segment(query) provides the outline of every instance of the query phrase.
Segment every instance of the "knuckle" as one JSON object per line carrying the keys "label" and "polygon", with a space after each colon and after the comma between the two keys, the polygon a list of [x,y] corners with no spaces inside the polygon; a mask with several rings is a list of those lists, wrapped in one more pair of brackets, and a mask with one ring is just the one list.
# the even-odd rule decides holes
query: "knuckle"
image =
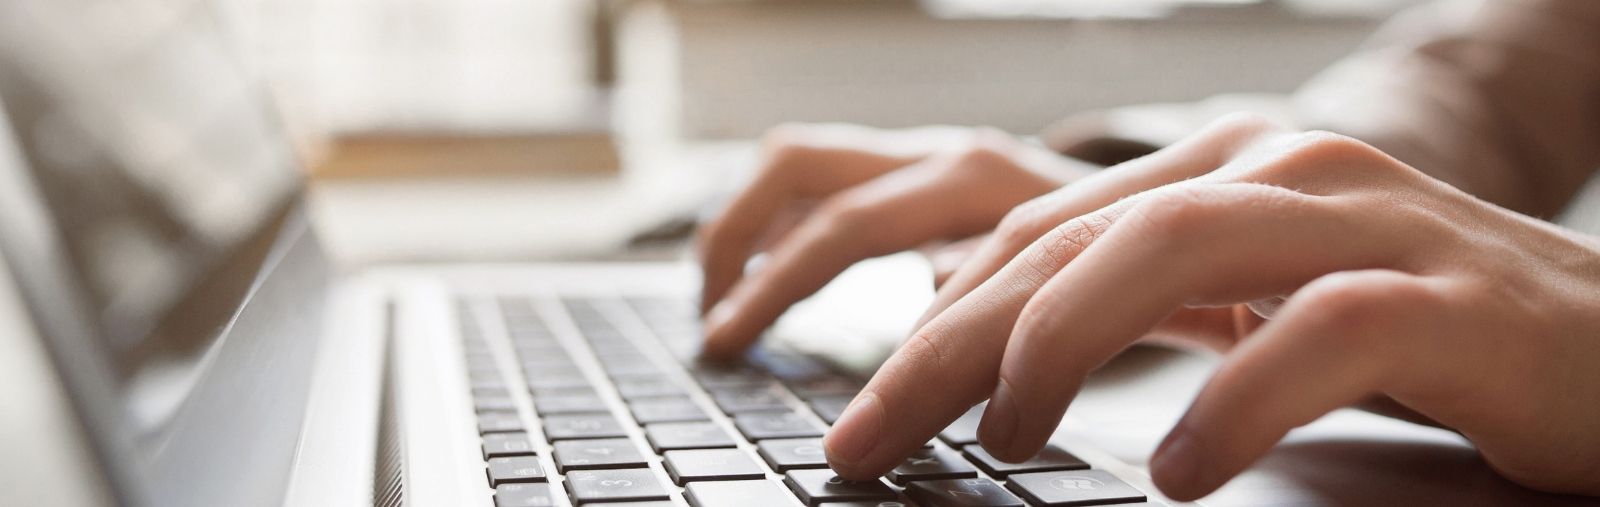
{"label": "knuckle", "polygon": [[807,124],[791,122],[786,122],[773,126],[762,134],[762,145],[769,148],[797,145],[802,144],[802,140],[808,137],[807,134],[810,128]]}
{"label": "knuckle", "polygon": [[955,151],[952,156],[952,162],[946,167],[955,171],[984,171],[999,167],[1006,167],[1014,165],[1011,160],[1018,142],[1008,134],[997,130],[984,128],[976,130],[965,145]]}
{"label": "knuckle", "polygon": [[839,237],[850,236],[863,231],[870,227],[873,220],[873,208],[871,204],[861,199],[855,198],[847,194],[836,197],[825,202],[816,212],[816,217],[819,221],[824,233],[833,237]]}
{"label": "knuckle", "polygon": [[1215,221],[1224,210],[1218,203],[1216,192],[1208,185],[1171,185],[1152,192],[1129,210],[1128,216],[1138,218],[1138,223],[1143,230],[1141,235],[1151,240],[1164,241],[1175,240],[1207,223]]}
{"label": "knuckle", "polygon": [[913,334],[906,344],[901,348],[901,352],[909,362],[930,367],[936,370],[943,370],[944,354],[942,346],[928,332],[920,331]]}
{"label": "knuckle", "polygon": [[1343,339],[1367,340],[1395,338],[1388,335],[1399,319],[1416,312],[1425,312],[1442,304],[1439,294],[1423,284],[1396,276],[1363,272],[1341,272],[1323,276],[1302,289],[1294,297],[1305,297],[1314,309],[1316,318],[1322,319],[1321,325],[1351,332],[1341,335]]}
{"label": "knuckle", "polygon": [[1332,163],[1365,160],[1382,155],[1378,150],[1357,139],[1344,135],[1326,131],[1313,130],[1295,135],[1289,142],[1290,146],[1281,160],[1297,166],[1312,166]]}
{"label": "knuckle", "polygon": [[1020,250],[1035,240],[1038,235],[1037,231],[1043,219],[1046,215],[1045,202],[1039,199],[1033,199],[1015,207],[1004,215],[996,226],[994,237],[1012,251]]}
{"label": "knuckle", "polygon": [[1100,213],[1092,213],[1071,220],[1055,228],[1039,239],[1040,247],[1046,256],[1056,265],[1062,264],[1079,254],[1109,229],[1112,222]]}
{"label": "knuckle", "polygon": [[1207,126],[1206,130],[1220,136],[1229,137],[1247,137],[1284,128],[1280,124],[1258,113],[1248,112],[1232,112],[1216,119]]}
{"label": "knuckle", "polygon": [[760,144],[765,160],[764,168],[766,172],[782,171],[787,167],[796,167],[795,161],[812,156],[817,150],[808,134],[811,127],[804,124],[789,123],[775,126],[764,133]]}
{"label": "knuckle", "polygon": [[1416,171],[1390,157],[1378,149],[1360,140],[1345,135],[1327,131],[1314,130],[1298,133],[1259,148],[1272,151],[1260,164],[1244,170],[1241,181],[1274,184],[1305,184],[1336,172],[1340,177],[1357,176],[1361,179],[1376,178],[1391,179],[1409,174],[1417,175]]}

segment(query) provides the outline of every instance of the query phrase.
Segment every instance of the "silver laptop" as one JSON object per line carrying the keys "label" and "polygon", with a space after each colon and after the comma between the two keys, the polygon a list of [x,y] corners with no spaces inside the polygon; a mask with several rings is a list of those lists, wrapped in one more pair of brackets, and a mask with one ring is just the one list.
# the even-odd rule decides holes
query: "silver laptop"
{"label": "silver laptop", "polygon": [[[978,406],[879,482],[844,483],[825,469],[819,438],[865,380],[832,360],[773,344],[757,350],[741,365],[696,364],[699,332],[691,304],[699,286],[694,270],[682,264],[478,264],[368,267],[353,271],[330,266],[303,215],[295,160],[258,84],[229,53],[229,29],[208,1],[6,0],[0,8],[0,352],[0,505],[289,506],[637,506],[1168,505],[1139,465],[1209,371],[1204,359],[1143,349],[1114,363],[1091,380],[1046,452],[1023,464],[999,463],[974,445]],[[1495,476],[1458,435],[1343,410],[1294,433],[1262,463],[1205,501],[1218,504],[1459,505],[1585,504],[1523,490]],[[824,311],[833,320],[851,308]]]}
{"label": "silver laptop", "polygon": [[179,506],[354,505],[486,506],[643,505],[750,506],[763,505],[1053,505],[1065,501],[1128,504],[1156,500],[1143,475],[1091,449],[1054,446],[1027,464],[1001,464],[975,446],[976,409],[885,479],[869,483],[841,483],[824,465],[819,439],[864,381],[806,354],[768,346],[738,365],[701,365],[693,361],[700,336],[691,303],[699,285],[692,269],[680,264],[593,264],[394,266],[347,272],[329,267],[301,209],[295,160],[258,85],[229,54],[228,27],[207,1],[9,0],[0,10],[0,93],[5,119],[0,140],[0,317],[6,327],[0,378],[8,394],[0,504]]}

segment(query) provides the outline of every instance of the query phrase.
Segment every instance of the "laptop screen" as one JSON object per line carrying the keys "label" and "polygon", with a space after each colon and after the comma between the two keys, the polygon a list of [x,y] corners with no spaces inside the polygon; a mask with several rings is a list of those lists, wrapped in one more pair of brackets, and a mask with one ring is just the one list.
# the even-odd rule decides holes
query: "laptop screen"
{"label": "laptop screen", "polygon": [[125,373],[129,355],[156,339],[151,331],[182,298],[274,219],[299,185],[293,157],[259,85],[232,54],[223,24],[209,0],[96,1],[92,0],[8,0],[0,4],[0,96],[27,165],[54,223],[91,315],[83,317],[94,326]]}

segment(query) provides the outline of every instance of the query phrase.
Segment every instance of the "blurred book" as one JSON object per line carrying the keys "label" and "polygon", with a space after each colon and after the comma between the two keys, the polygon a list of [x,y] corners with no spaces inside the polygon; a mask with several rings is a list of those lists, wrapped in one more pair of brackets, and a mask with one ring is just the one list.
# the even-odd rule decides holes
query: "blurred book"
{"label": "blurred book", "polygon": [[620,171],[620,162],[612,136],[604,131],[574,131],[499,135],[477,134],[368,133],[343,135],[332,141],[323,158],[312,172],[317,179],[370,178],[403,178],[449,176],[495,176],[537,174],[553,175],[584,174],[614,174]]}
{"label": "blurred book", "polygon": [[[619,102],[620,121],[670,125],[669,130],[689,139],[751,138],[777,123],[788,121],[847,121],[887,127],[940,123],[989,125],[1020,133],[1035,132],[1059,118],[1085,110],[1140,103],[1195,100],[1223,92],[1287,92],[1358,45],[1382,21],[1382,16],[1323,15],[1286,8],[1290,0],[1164,2],[1182,6],[1177,15],[1148,17],[942,17],[930,11],[929,2],[912,0],[716,1],[639,0],[619,29]],[[1042,2],[998,0],[965,2],[999,7]],[[1113,7],[1121,3],[1076,1],[1065,4]]]}

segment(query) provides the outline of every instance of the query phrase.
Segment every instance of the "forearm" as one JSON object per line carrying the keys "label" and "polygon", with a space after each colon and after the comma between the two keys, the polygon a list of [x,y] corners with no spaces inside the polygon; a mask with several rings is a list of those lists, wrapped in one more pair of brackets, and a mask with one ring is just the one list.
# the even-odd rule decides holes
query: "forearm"
{"label": "forearm", "polygon": [[1467,14],[1438,5],[1395,21],[1362,53],[1320,75],[1296,95],[1296,106],[1304,125],[1341,132],[1364,140],[1415,167],[1489,201],[1526,214],[1547,217],[1559,212],[1600,164],[1600,3],[1586,0],[1492,1]]}

